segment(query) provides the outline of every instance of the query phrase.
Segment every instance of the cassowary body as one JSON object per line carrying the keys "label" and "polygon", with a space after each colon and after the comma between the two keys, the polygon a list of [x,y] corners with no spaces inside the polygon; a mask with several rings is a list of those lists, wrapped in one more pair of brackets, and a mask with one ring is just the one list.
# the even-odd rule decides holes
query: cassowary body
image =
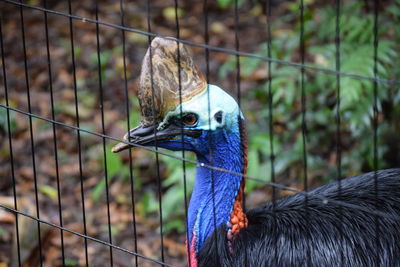
{"label": "cassowary body", "polygon": [[[241,230],[234,243],[233,254],[228,253],[225,248],[226,229],[220,226],[205,243],[199,255],[199,266],[400,266],[400,219],[400,169],[378,170],[378,193],[376,198],[374,186],[374,172],[347,178],[342,180],[340,195],[338,189],[338,183],[331,183],[309,191],[306,208],[304,195],[296,194],[275,202],[275,213],[272,203],[267,203],[247,212],[248,227]],[[321,200],[321,196],[331,200],[337,200],[363,208],[364,210],[342,206],[329,201],[325,202]],[[378,211],[388,216],[375,216],[367,211]]]}
{"label": "cassowary body", "polygon": [[[188,250],[189,266],[400,266],[400,170],[385,170],[377,172],[378,188],[376,193],[373,172],[342,180],[340,193],[338,183],[331,183],[308,192],[308,197],[298,194],[276,202],[263,205],[245,214],[241,208],[245,181],[244,175],[246,170],[247,158],[246,154],[247,146],[243,124],[244,118],[235,100],[216,85],[207,85],[183,45],[179,44],[179,55],[176,41],[167,39],[155,38],[143,62],[139,98],[142,114],[142,123],[123,138],[131,143],[161,147],[172,150],[188,150],[194,152],[201,163],[197,168],[196,179],[188,211]],[[130,146],[126,142],[113,147],[113,151],[118,152]],[[369,211],[376,211],[388,215],[376,217]],[[340,206],[334,200],[341,201],[348,204]],[[322,201],[320,196],[325,197],[329,201]],[[210,164],[218,169],[208,168]],[[183,69],[179,73],[178,64]],[[362,207],[362,211],[353,206]],[[181,79],[176,78],[181,72]]]}

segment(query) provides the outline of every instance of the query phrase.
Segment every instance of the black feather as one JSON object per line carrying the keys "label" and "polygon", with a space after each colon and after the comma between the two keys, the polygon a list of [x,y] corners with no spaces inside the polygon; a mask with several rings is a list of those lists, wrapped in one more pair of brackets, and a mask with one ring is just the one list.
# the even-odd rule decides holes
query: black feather
{"label": "black feather", "polygon": [[[199,266],[318,266],[400,266],[400,169],[378,170],[378,193],[376,198],[374,182],[374,172],[368,173],[341,180],[341,191],[339,195],[337,182],[328,184],[309,191],[308,202],[308,220],[306,217],[304,195],[296,194],[275,202],[275,216],[272,207],[272,203],[267,203],[252,210],[247,213],[249,224],[247,228],[241,230],[233,244],[233,253],[229,254],[226,247],[226,226],[221,226],[207,239],[198,256]],[[371,211],[378,211],[388,216],[378,216],[378,233],[376,233],[376,216],[368,212],[343,206],[330,202],[325,203],[318,196],[323,196],[329,199],[340,201],[359,206]],[[306,257],[308,248],[310,257]],[[213,237],[218,234],[218,238]]]}

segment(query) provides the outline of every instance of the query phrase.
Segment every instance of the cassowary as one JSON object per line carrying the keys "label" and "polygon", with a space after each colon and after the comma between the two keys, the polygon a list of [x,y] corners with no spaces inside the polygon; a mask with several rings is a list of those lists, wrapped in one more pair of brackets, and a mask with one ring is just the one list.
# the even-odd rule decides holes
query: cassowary
{"label": "cassowary", "polygon": [[[190,266],[400,266],[400,169],[383,170],[356,176],[342,180],[340,192],[337,181],[309,191],[307,199],[303,194],[296,194],[273,203],[267,203],[245,213],[242,208],[245,178],[236,173],[245,174],[247,160],[246,151],[247,147],[244,126],[244,117],[234,99],[218,86],[207,84],[202,74],[195,65],[186,47],[172,39],[155,38],[144,57],[140,80],[139,99],[142,116],[140,125],[126,134],[123,142],[112,148],[115,153],[131,146],[127,143],[161,147],[174,151],[184,149],[195,153],[200,164],[197,168],[196,178],[188,212],[188,238],[187,242]],[[206,165],[224,169],[228,172],[210,168]],[[374,175],[378,176],[376,190]],[[388,216],[377,216],[374,211]],[[338,200],[348,205],[338,205]],[[322,201],[321,196],[328,200]]]}

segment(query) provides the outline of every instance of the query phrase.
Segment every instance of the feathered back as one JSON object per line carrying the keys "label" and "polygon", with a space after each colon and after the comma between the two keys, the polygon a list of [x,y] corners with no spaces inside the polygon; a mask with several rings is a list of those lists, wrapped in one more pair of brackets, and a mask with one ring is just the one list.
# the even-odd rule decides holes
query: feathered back
{"label": "feathered back", "polygon": [[[229,254],[226,249],[225,228],[221,227],[208,238],[199,254],[199,266],[224,266],[228,267],[243,266],[307,266],[308,261],[313,266],[400,266],[400,230],[400,169],[378,170],[378,193],[376,198],[374,186],[374,172],[343,179],[341,183],[342,188],[339,194],[337,181],[309,191],[307,210],[304,195],[296,194],[276,202],[274,215],[271,202],[248,212],[249,227],[242,230],[235,241],[233,253]],[[365,210],[356,209],[330,202],[324,202],[316,196],[321,196],[361,207]],[[378,216],[378,232],[376,232],[376,216],[366,211],[378,211],[388,216]],[[218,239],[218,243],[213,242]]]}

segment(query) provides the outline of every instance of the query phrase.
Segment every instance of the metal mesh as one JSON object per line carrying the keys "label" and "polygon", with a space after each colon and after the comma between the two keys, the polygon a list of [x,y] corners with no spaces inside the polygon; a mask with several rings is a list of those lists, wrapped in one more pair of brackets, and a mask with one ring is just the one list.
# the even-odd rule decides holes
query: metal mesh
{"label": "metal mesh", "polygon": [[[111,94],[105,95],[103,83],[104,76],[104,59],[101,55],[101,38],[100,27],[121,30],[121,39],[115,42],[122,44],[122,60],[123,86],[126,102],[120,104],[125,106],[128,130],[132,127],[130,115],[126,42],[126,33],[132,33],[146,37],[149,45],[153,37],[165,37],[164,35],[152,32],[151,21],[152,1],[146,1],[147,31],[127,27],[125,21],[127,13],[124,1],[120,0],[118,6],[120,21],[111,23],[99,18],[99,1],[93,1],[95,19],[73,13],[71,1],[68,1],[68,12],[54,10],[44,1],[42,5],[5,0],[1,4],[4,10],[11,6],[19,10],[23,52],[21,70],[25,72],[27,110],[15,107],[9,100],[13,88],[9,87],[5,49],[3,41],[4,13],[0,22],[0,34],[2,61],[2,71],[5,102],[0,104],[0,108],[6,111],[14,202],[12,206],[0,204],[2,209],[15,215],[15,225],[18,265],[21,266],[20,231],[18,221],[21,215],[37,222],[39,263],[42,267],[46,252],[42,244],[43,224],[59,230],[61,258],[61,265],[66,265],[65,246],[65,234],[71,234],[79,237],[86,259],[81,265],[91,265],[89,254],[89,242],[94,242],[109,248],[109,265],[119,265],[115,255],[116,251],[125,253],[133,257],[135,266],[139,266],[139,261],[166,266],[173,266],[166,262],[164,253],[163,206],[159,154],[182,161],[183,170],[185,211],[187,229],[187,215],[186,164],[200,165],[215,171],[223,171],[239,176],[245,175],[198,162],[187,158],[184,151],[180,156],[157,149],[157,143],[155,148],[151,148],[129,143],[133,147],[137,147],[154,153],[156,162],[159,224],[160,255],[152,257],[138,253],[138,245],[141,241],[137,234],[137,227],[134,176],[134,166],[131,151],[129,153],[129,170],[131,197],[132,237],[133,242],[129,249],[115,244],[112,233],[113,227],[109,184],[110,180],[107,161],[107,142],[127,142],[112,136],[106,126],[104,109],[106,109],[104,99]],[[377,131],[379,126],[377,100],[380,85],[400,87],[400,81],[383,79],[378,77],[378,21],[379,1],[374,1],[374,68],[372,77],[342,72],[340,62],[341,52],[340,27],[341,5],[340,0],[335,1],[336,12],[335,17],[336,28],[335,45],[336,66],[334,70],[312,66],[305,63],[306,50],[304,36],[304,5],[303,0],[299,4],[300,20],[300,63],[273,58],[271,52],[271,2],[267,0],[265,4],[267,27],[267,56],[240,51],[240,18],[238,0],[234,2],[233,22],[235,31],[234,44],[235,50],[210,45],[207,0],[204,1],[204,43],[193,42],[182,39],[178,15],[178,1],[174,1],[175,14],[176,41],[192,47],[205,50],[206,82],[210,82],[210,51],[235,56],[237,99],[240,107],[243,94],[241,86],[241,58],[253,58],[266,62],[268,66],[268,75],[267,86],[268,90],[269,116],[268,126],[270,137],[268,145],[270,149],[270,181],[246,175],[246,178],[272,187],[272,201],[275,202],[275,190],[286,190],[303,195],[306,209],[308,192],[307,125],[306,115],[307,111],[306,76],[322,74],[331,75],[336,78],[337,107],[336,118],[336,161],[340,195],[340,181],[342,177],[341,154],[341,126],[340,101],[341,87],[340,78],[345,77],[374,83],[374,97],[371,101],[373,108],[373,153],[374,169],[378,169]],[[276,182],[274,162],[275,158],[273,140],[275,134],[273,130],[274,111],[272,107],[273,98],[271,64],[285,65],[300,70],[299,87],[301,91],[302,131],[304,190],[295,189]],[[77,53],[74,38],[75,22],[84,22],[96,32],[97,53],[93,60],[94,64],[93,68],[97,69],[97,77],[92,78],[98,82],[99,110],[101,126],[99,131],[84,127],[80,124],[81,109],[76,68]],[[85,172],[90,172],[90,167],[86,167],[82,154],[82,135],[90,135],[98,138],[102,144],[101,151],[104,171],[107,235],[97,239],[91,235],[88,220],[91,207],[85,203],[86,184],[83,178]],[[71,113],[75,120],[64,120],[57,118],[56,109],[57,104],[53,92],[54,73],[52,69],[53,60],[50,51],[50,43],[55,41],[49,34],[48,16],[54,20],[63,19],[68,23],[70,44],[66,44],[71,51],[72,80]],[[48,82],[51,105],[50,116],[43,115],[31,106],[31,95],[29,73],[36,66],[28,63],[27,54],[29,48],[26,44],[28,26],[24,21],[24,15],[29,12],[42,13],[45,38]],[[43,219],[40,213],[36,155],[34,119],[50,123],[54,150],[54,168],[57,187],[57,220]],[[76,139],[72,140],[78,155],[80,184],[77,199],[76,213],[81,213],[82,221],[82,231],[66,228],[64,222],[61,191],[60,162],[58,131],[65,130],[76,132]],[[15,113],[28,120],[33,180],[35,196],[35,210],[33,214],[18,207],[16,184],[20,178],[15,175],[14,157],[10,113]],[[379,235],[379,217],[394,217],[378,210],[370,211],[363,207],[319,196],[322,203],[332,202],[341,207],[347,207],[368,212],[376,217],[376,239]],[[377,189],[377,175],[374,182]],[[309,263],[311,254],[307,253]]]}

